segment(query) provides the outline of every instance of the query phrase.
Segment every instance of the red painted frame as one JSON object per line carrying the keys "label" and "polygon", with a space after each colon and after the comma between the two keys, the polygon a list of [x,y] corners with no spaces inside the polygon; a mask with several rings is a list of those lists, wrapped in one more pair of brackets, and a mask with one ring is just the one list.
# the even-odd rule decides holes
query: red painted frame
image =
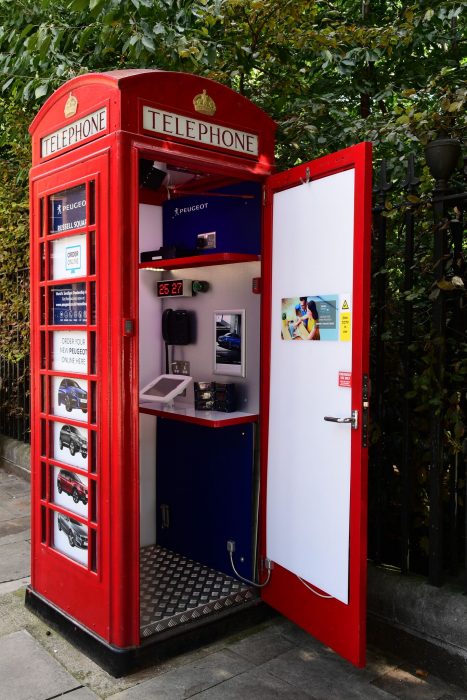
{"label": "red painted frame", "polygon": [[[109,186],[109,151],[101,142],[99,151],[78,165],[56,168],[49,174],[42,174],[32,181],[31,194],[31,306],[31,386],[32,428],[31,457],[32,467],[32,555],[31,578],[35,590],[101,636],[109,636],[110,623],[106,601],[109,573],[108,558],[102,545],[101,532],[106,530],[106,512],[103,506],[101,483],[108,478],[108,462],[101,457],[105,450],[102,440],[107,431],[107,417],[99,411],[99,397],[105,389],[100,373],[103,363],[101,351],[108,343],[105,326],[98,323],[100,318],[105,318],[108,312],[101,302],[98,285],[106,285],[106,275],[100,260],[105,258],[105,233],[108,229],[109,211],[97,206],[94,224],[89,221],[91,206],[87,205],[87,226],[70,233],[86,235],[88,268],[85,275],[75,279],[87,284],[88,311],[91,297],[90,286],[96,284],[96,325],[88,315],[87,324],[80,326],[54,326],[49,315],[49,290],[57,285],[70,283],[70,279],[51,279],[49,275],[50,245],[53,241],[66,238],[67,234],[48,234],[48,208],[49,196],[79,184],[95,182],[94,195],[96,201],[104,200]],[[91,513],[91,497],[88,504],[88,519],[71,513],[72,517],[88,526],[89,535],[93,530],[96,534],[95,540],[89,536],[88,566],[79,565],[51,547],[53,513],[69,513],[65,508],[53,503],[51,482],[55,466],[65,468],[88,477],[88,489],[96,489],[96,514]],[[52,377],[64,375],[88,380],[89,401],[96,400],[96,423],[91,422],[93,412],[89,404],[85,420],[79,421],[54,415],[51,410],[50,384]],[[87,374],[82,374],[52,369],[52,352],[50,335],[55,330],[83,330],[87,333],[88,357]],[[51,430],[56,421],[84,428],[88,431],[88,471],[62,463],[51,451]],[[90,236],[94,230],[96,243],[95,274],[90,273]],[[91,370],[91,347],[96,347],[97,374]],[[92,450],[89,445],[97,438],[96,465],[92,465]],[[45,253],[44,278],[41,282],[41,251]],[[93,570],[92,548],[95,541],[97,568]],[[93,346],[90,335],[98,333],[101,339]],[[44,340],[45,366],[42,361],[41,336]],[[44,294],[44,313],[41,309],[41,294]],[[86,605],[83,605],[83,592],[86,588]],[[90,202],[90,190],[88,185],[87,201]],[[97,386],[95,392],[91,391],[91,385]],[[96,245],[100,237],[102,244]]]}
{"label": "red painted frame", "polygon": [[[31,172],[31,290],[32,522],[32,591],[106,642],[121,650],[140,645],[139,612],[139,461],[138,338],[139,267],[138,234],[140,192],[138,188],[138,158],[147,157],[225,177],[262,180],[272,171],[275,124],[269,117],[247,100],[224,86],[196,76],[160,71],[129,71],[79,76],[61,87],[45,104],[31,125],[33,164]],[[71,373],[55,371],[41,365],[41,332],[48,336],[55,328],[47,323],[41,327],[40,235],[41,197],[89,179],[92,175],[103,185],[96,197],[96,207],[99,217],[99,267],[95,277],[100,289],[98,296],[98,374],[91,379],[99,381],[98,424],[100,439],[98,453],[98,571],[93,572],[54,550],[50,545],[50,524],[42,525],[43,510],[66,512],[61,506],[51,505],[50,472],[45,478],[41,464],[61,465],[49,452],[41,459],[41,421],[52,422],[57,418],[41,411],[42,376]],[[212,117],[202,115],[203,120],[261,134],[259,157],[255,160],[218,149],[166,140],[142,133],[138,105],[151,102],[154,94],[163,95],[162,103],[176,113],[193,114],[192,98],[204,89],[216,100],[217,114]],[[40,153],[40,139],[104,105],[108,108],[106,132],[45,158]],[[78,109],[74,117],[64,118],[64,106],[71,93],[78,100]],[[134,320],[134,334],[124,332],[124,321]],[[63,422],[76,423],[66,418]]]}
{"label": "red painted frame", "polygon": [[163,418],[177,420],[178,422],[195,424],[213,428],[220,428],[235,425],[257,422],[259,416],[256,414],[250,414],[237,417],[233,414],[225,413],[220,419],[212,418],[211,411],[206,411],[203,417],[203,411],[198,411],[196,416],[179,414],[161,409],[155,409],[148,406],[144,406],[140,405],[139,412],[145,414],[158,416]]}
{"label": "red painted frame", "polygon": [[[349,604],[345,605],[335,599],[320,598],[305,588],[296,576],[278,565],[274,566],[270,584],[261,591],[262,599],[356,665],[363,666],[365,662],[366,634],[366,571],[367,549],[367,480],[368,450],[362,447],[361,424],[358,430],[352,431],[351,448],[350,539],[349,574]],[[269,317],[271,305],[271,294],[273,199],[276,192],[298,185],[310,178],[319,179],[354,167],[355,173],[354,257],[351,407],[362,415],[362,376],[369,373],[370,250],[371,222],[371,143],[362,143],[270,177],[267,183],[267,199],[263,235],[263,285],[262,316]],[[261,489],[262,495],[260,518],[262,539],[260,549],[262,560],[266,552],[266,489],[267,479],[270,348],[263,345],[261,363],[262,369],[260,414],[262,427],[261,436]]]}
{"label": "red painted frame", "polygon": [[180,269],[218,265],[240,263],[260,260],[259,256],[250,254],[220,253],[215,253],[183,258],[161,260],[150,262],[140,263],[139,269],[161,269],[165,270]]}

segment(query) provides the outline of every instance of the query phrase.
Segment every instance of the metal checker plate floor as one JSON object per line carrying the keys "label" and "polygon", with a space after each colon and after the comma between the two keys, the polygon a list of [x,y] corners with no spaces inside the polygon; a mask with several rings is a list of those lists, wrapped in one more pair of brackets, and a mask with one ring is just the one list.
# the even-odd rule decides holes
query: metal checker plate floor
{"label": "metal checker plate floor", "polygon": [[249,586],[234,578],[156,545],[151,545],[140,549],[140,631],[143,638],[212,614],[224,609],[242,604],[256,597],[256,593]]}

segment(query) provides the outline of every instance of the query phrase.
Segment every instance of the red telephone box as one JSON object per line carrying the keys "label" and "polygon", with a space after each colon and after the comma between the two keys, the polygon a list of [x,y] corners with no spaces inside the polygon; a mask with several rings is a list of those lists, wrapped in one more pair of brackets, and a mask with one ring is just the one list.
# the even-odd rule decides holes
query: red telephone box
{"label": "red telephone box", "polygon": [[274,122],[259,108],[223,85],[195,76],[155,70],[127,70],[79,76],[63,86],[48,100],[32,123],[33,161],[31,177],[32,427],[32,575],[26,603],[53,622],[119,676],[145,657],[209,634],[236,617],[253,615],[262,599],[359,666],[365,659],[366,528],[371,147],[364,143],[273,176]]}

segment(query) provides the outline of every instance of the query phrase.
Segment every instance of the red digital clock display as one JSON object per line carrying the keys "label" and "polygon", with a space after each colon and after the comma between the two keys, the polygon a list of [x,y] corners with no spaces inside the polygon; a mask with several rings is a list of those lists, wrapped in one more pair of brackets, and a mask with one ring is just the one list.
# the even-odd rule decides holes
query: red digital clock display
{"label": "red digital clock display", "polygon": [[183,280],[172,280],[166,281],[162,280],[157,282],[157,297],[169,297],[184,296],[184,287]]}

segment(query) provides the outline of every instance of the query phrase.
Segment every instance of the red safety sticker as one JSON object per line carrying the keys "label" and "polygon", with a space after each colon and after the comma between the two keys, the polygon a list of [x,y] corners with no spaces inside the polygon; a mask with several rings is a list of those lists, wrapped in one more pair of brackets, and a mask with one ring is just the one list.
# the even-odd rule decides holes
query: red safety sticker
{"label": "red safety sticker", "polygon": [[346,387],[350,388],[351,386],[352,373],[350,372],[339,371],[338,378],[338,383],[339,387]]}

